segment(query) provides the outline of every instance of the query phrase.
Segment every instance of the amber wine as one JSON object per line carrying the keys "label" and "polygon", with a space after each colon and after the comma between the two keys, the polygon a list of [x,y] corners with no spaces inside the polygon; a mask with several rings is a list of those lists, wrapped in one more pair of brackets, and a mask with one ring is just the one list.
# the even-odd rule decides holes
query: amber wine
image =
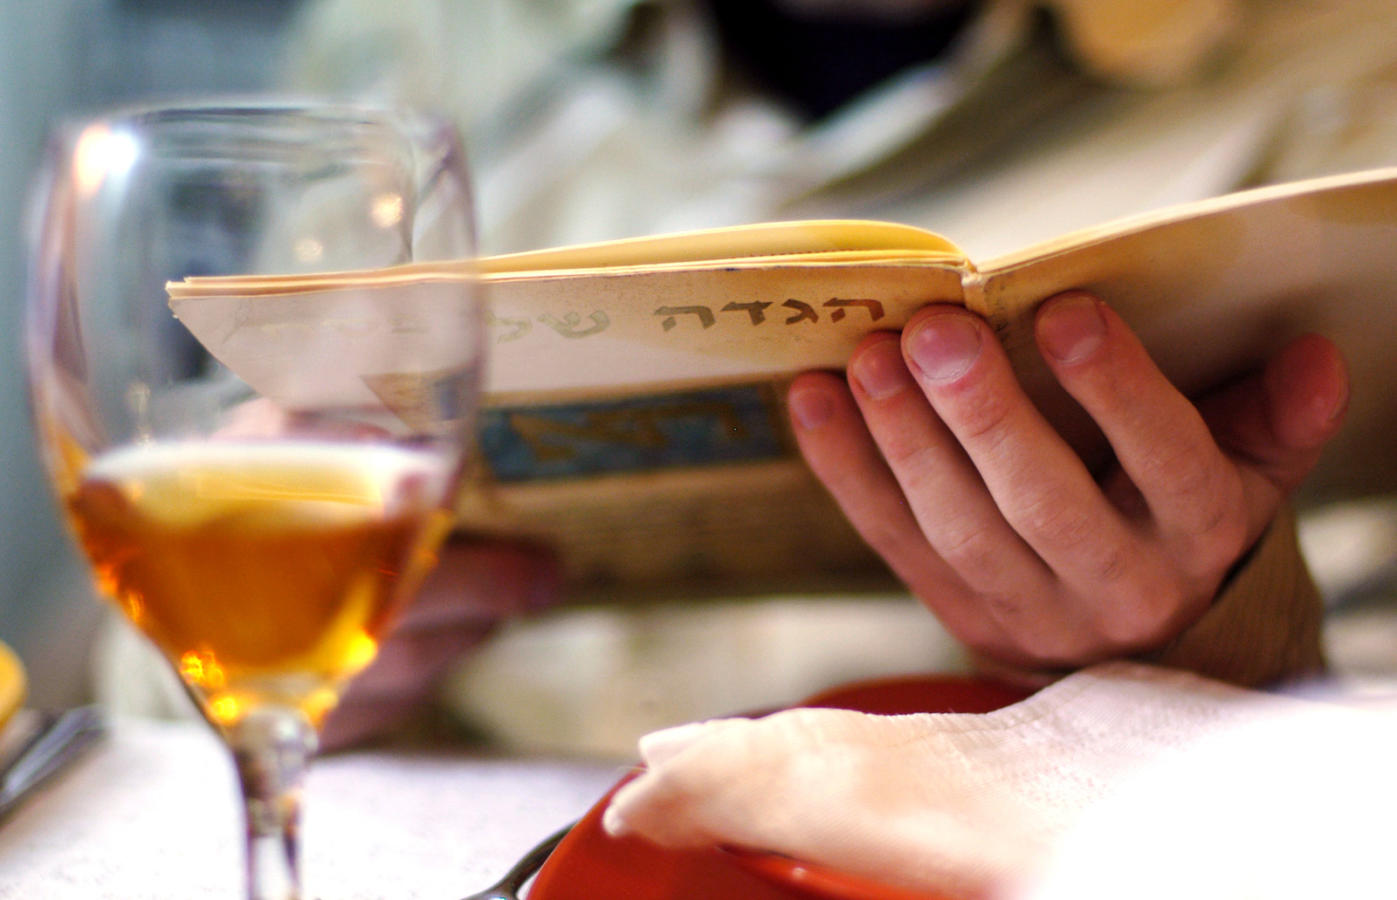
{"label": "amber wine", "polygon": [[104,593],[171,659],[215,723],[230,726],[250,709],[269,702],[300,707],[315,724],[332,707],[345,680],[373,659],[379,637],[399,600],[426,571],[449,519],[441,503],[445,474],[438,459],[419,451],[364,445],[212,442],[122,448],[90,461],[67,499],[68,512]]}

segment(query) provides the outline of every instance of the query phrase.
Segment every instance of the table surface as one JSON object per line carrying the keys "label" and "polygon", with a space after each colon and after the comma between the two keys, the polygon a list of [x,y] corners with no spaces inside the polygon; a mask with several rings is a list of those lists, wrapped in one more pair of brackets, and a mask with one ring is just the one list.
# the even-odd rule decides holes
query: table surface
{"label": "table surface", "polygon": [[[469,750],[392,750],[347,753],[316,760],[306,784],[302,832],[302,878],[305,898],[317,900],[454,900],[492,883],[535,843],[587,810],[623,772],[623,766],[597,761],[492,756]],[[202,723],[125,719],[114,722],[110,737],[0,826],[0,899],[87,900],[197,900],[240,897],[242,856],[236,782],[227,753]]]}

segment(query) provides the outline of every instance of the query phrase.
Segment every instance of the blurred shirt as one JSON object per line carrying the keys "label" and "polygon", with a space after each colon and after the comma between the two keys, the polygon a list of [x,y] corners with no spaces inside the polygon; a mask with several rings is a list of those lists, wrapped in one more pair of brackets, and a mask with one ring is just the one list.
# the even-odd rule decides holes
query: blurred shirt
{"label": "blurred shirt", "polygon": [[[1397,161],[1397,22],[1386,0],[1045,0],[998,0],[948,14],[908,0],[829,5],[815,0],[774,0],[740,16],[726,0],[564,0],[549,3],[408,1],[388,7],[365,0],[312,0],[298,25],[285,80],[303,90],[445,109],[461,122],[475,169],[485,253],[767,219],[820,216],[888,218],[944,233],[978,259],[1136,211],[1211,196],[1240,186]],[[852,92],[840,103],[791,86],[803,58],[813,84],[849,80]],[[872,81],[860,60],[882,53],[901,64]],[[908,31],[929,43],[921,58],[898,36]],[[761,49],[775,47],[784,33],[782,59],[763,67]],[[859,30],[848,9],[874,7]],[[846,37],[841,57],[830,28]]]}

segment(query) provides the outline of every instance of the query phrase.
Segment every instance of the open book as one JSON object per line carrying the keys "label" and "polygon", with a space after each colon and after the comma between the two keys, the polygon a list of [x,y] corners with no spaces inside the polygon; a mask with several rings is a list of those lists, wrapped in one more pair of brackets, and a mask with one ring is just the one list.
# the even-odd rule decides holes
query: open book
{"label": "open book", "polygon": [[[1256,189],[1087,229],[994,260],[970,261],[950,241],[920,229],[885,223],[834,221],[776,223],[338,275],[193,279],[169,285],[174,312],[211,353],[260,392],[294,405],[299,372],[339,370],[349,390],[374,369],[333,337],[308,341],[306,329],[352,317],[357,334],[390,333],[394,304],[420,302],[445,280],[480,277],[490,296],[487,402],[480,438],[490,484],[461,504],[463,528],[536,537],[560,547],[576,597],[843,589],[892,583],[802,464],[787,429],[783,385],[799,370],[842,367],[855,344],[871,330],[900,328],[915,310],[931,302],[960,303],[987,318],[1003,341],[1029,394],[1068,441],[1095,467],[1110,457],[1098,431],[1050,377],[1033,344],[1033,312],[1040,301],[1070,287],[1094,291],[1123,315],[1176,386],[1193,397],[1234,378],[1302,331],[1317,330],[1339,341],[1353,367],[1352,419],[1336,455],[1397,427],[1397,407],[1381,387],[1390,380],[1389,349],[1397,325],[1397,168]],[[1315,482],[1323,492],[1371,487],[1388,473],[1347,463]]]}

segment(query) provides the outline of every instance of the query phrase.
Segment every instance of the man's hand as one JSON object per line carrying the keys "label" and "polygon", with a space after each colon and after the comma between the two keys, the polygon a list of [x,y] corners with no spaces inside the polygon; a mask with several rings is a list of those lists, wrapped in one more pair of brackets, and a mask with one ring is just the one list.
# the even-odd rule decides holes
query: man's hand
{"label": "man's hand", "polygon": [[534,612],[555,602],[560,595],[559,572],[555,559],[537,548],[456,537],[449,540],[440,551],[440,562],[384,638],[375,661],[354,680],[322,730],[322,746],[334,750],[383,733],[425,707],[454,662],[487,637],[503,618]]}
{"label": "man's hand", "polygon": [[1347,372],[1335,346],[1316,336],[1301,337],[1278,353],[1262,372],[1194,406],[1168,383],[1122,320],[1094,297],[1073,291],[1049,300],[1039,309],[1035,327],[1039,351],[1061,384],[1099,425],[1115,452],[1116,467],[1098,481],[1027,399],[986,322],[958,307],[938,305],[920,311],[900,334],[873,334],[858,346],[848,366],[848,383],[829,373],[805,373],[791,385],[789,400],[796,435],[805,457],[860,533],[955,636],[992,663],[1029,671],[1070,667],[1159,647],[1200,617],[1232,569],[1317,460],[1322,446],[1337,430],[1348,396]]}

